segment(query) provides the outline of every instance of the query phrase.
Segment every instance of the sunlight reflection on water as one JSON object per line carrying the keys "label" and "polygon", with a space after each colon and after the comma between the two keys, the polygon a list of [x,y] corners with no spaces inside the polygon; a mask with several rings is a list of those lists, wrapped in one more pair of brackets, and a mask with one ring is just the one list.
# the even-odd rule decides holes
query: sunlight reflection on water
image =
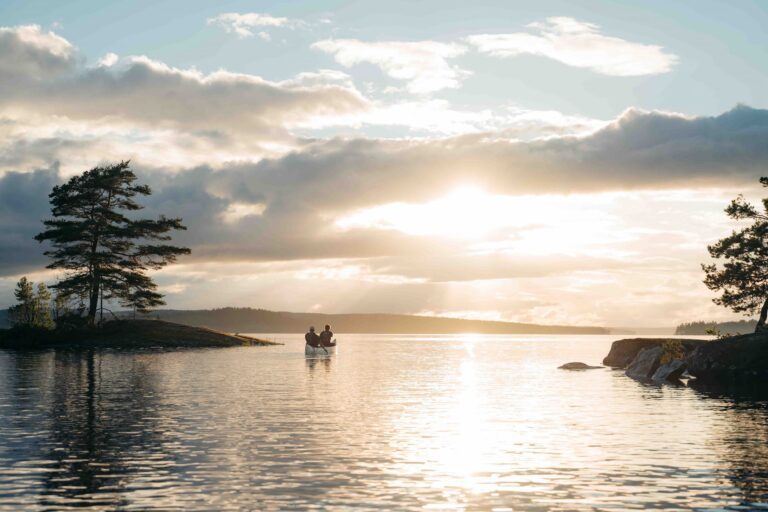
{"label": "sunlight reflection on water", "polygon": [[286,346],[182,351],[0,352],[0,509],[62,509],[89,506],[105,509],[292,509],[325,508],[571,510],[590,509],[755,507],[768,499],[768,410],[765,402],[699,392],[688,388],[643,386],[614,371],[565,372],[555,367],[572,360],[599,364],[615,336],[344,336],[337,357],[306,359],[301,336],[275,335]]}

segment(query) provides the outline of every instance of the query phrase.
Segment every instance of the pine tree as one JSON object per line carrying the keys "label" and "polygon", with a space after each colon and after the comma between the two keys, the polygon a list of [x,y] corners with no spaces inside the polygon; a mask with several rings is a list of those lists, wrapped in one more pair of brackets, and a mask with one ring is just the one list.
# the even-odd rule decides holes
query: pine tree
{"label": "pine tree", "polygon": [[[707,248],[712,258],[725,260],[721,268],[716,263],[701,265],[706,275],[704,282],[710,290],[721,291],[721,295],[714,299],[714,303],[728,307],[737,312],[752,314],[760,312],[755,332],[764,330],[768,313],[768,197],[762,200],[763,211],[759,211],[756,207],[748,202],[741,195],[732,201],[725,211],[729,217],[735,220],[752,220],[751,225],[735,232]],[[764,177],[759,180],[764,187],[768,187],[768,178]]]}
{"label": "pine tree", "polygon": [[51,313],[51,301],[52,297],[48,287],[42,282],[38,284],[37,293],[34,299],[34,316],[32,324],[35,327],[46,329],[52,329],[54,325]]}
{"label": "pine tree", "polygon": [[14,296],[18,303],[9,309],[9,313],[13,324],[15,325],[32,326],[34,318],[34,310],[35,300],[33,288],[33,283],[29,281],[26,277],[22,277],[18,282],[14,291]]}
{"label": "pine tree", "polygon": [[149,186],[136,184],[137,177],[130,169],[128,162],[96,167],[70,179],[66,184],[55,186],[49,196],[53,219],[44,221],[46,229],[35,237],[37,241],[50,241],[54,249],[44,252],[53,260],[47,268],[65,270],[65,277],[53,286],[62,297],[77,297],[87,304],[88,323],[94,324],[100,297],[105,300],[116,299],[124,306],[135,307],[142,312],[164,303],[155,283],[146,274],[147,269],[159,269],[176,260],[177,256],[190,253],[190,249],[160,243],[171,239],[169,231],[186,229],[179,218],[133,219],[124,215],[144,208],[135,200],[136,196],[152,194]]}

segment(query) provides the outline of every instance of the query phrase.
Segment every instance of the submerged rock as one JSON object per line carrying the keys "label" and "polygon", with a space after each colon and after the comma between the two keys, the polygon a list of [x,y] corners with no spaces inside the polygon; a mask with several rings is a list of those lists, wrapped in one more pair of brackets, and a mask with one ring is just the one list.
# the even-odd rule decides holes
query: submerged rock
{"label": "submerged rock", "polygon": [[565,364],[558,367],[558,369],[569,370],[582,370],[595,369],[604,368],[601,366],[594,366],[588,365],[582,362],[570,362]]}
{"label": "submerged rock", "polygon": [[664,351],[662,347],[660,345],[643,348],[632,361],[629,365],[626,371],[626,375],[634,379],[645,381],[650,379],[659,367],[661,363],[661,359]]}
{"label": "submerged rock", "polygon": [[655,382],[661,383],[666,382],[678,382],[683,373],[686,371],[687,365],[682,359],[676,359],[660,365],[651,378]]}
{"label": "submerged rock", "polygon": [[684,357],[702,344],[706,343],[706,340],[686,339],[658,338],[635,338],[633,339],[625,339],[614,341],[612,345],[609,353],[603,360],[604,365],[616,368],[627,368],[636,357],[642,349],[654,347],[667,343],[679,344],[680,348],[683,352],[678,358]]}
{"label": "submerged rock", "polygon": [[689,373],[699,381],[728,383],[729,382],[756,383],[764,383],[768,377],[768,333],[762,332],[751,334],[736,336],[710,342],[700,346],[686,358]]}

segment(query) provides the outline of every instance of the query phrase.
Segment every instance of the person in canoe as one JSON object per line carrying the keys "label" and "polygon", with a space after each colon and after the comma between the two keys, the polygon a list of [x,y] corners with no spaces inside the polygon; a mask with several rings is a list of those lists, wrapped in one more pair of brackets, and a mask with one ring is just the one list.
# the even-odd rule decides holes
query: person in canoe
{"label": "person in canoe", "polygon": [[330,329],[330,325],[325,325],[325,330],[319,335],[322,346],[327,347],[331,347],[336,345],[335,341],[333,341],[333,333]]}
{"label": "person in canoe", "polygon": [[315,331],[314,326],[310,326],[309,331],[305,335],[306,344],[314,348],[321,346],[321,339],[319,335]]}

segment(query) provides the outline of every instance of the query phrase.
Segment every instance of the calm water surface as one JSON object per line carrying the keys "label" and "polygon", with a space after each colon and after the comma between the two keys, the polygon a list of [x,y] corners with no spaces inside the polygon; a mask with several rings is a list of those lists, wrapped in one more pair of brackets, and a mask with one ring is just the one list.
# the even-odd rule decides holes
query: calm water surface
{"label": "calm water surface", "polygon": [[755,396],[725,395],[686,388],[643,386],[614,371],[565,372],[555,367],[570,360],[599,363],[616,336],[343,336],[338,355],[328,359],[306,359],[301,335],[275,335],[286,346],[180,351],[0,352],[0,510],[62,509],[89,506],[105,509],[251,510],[327,508],[514,510],[624,510],[638,508],[754,509],[768,501],[768,403]]}

